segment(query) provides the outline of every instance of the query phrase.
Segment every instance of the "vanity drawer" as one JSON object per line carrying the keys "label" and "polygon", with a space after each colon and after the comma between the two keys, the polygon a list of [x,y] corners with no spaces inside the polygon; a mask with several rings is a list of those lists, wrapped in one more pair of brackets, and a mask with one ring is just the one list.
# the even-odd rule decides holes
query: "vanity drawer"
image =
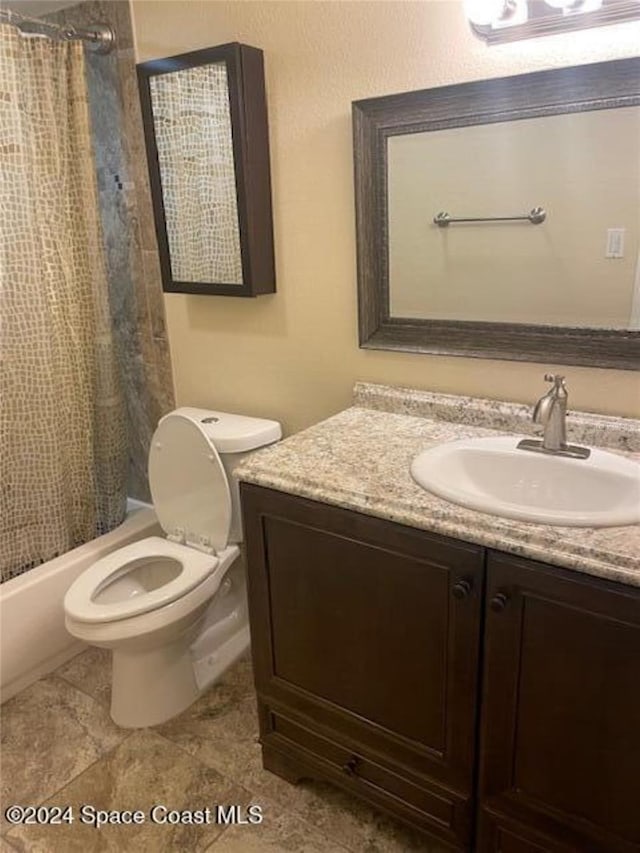
{"label": "vanity drawer", "polygon": [[332,777],[349,789],[357,791],[379,805],[395,807],[399,803],[408,812],[407,816],[417,825],[456,845],[465,843],[469,824],[467,803],[452,793],[436,786],[430,787],[414,782],[367,756],[364,750],[354,750],[306,726],[278,713],[268,711],[269,731],[261,737],[264,747],[276,749],[310,764],[319,764],[325,773],[328,769]]}

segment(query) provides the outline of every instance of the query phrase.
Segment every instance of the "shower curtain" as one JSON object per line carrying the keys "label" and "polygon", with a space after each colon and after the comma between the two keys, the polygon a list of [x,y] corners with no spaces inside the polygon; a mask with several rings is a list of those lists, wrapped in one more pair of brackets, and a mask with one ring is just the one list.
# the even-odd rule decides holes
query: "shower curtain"
{"label": "shower curtain", "polygon": [[126,504],[127,447],[125,417],[112,341],[105,263],[99,218],[82,44],[23,36],[11,25],[0,24],[0,573],[3,581],[106,532],[123,520]]}

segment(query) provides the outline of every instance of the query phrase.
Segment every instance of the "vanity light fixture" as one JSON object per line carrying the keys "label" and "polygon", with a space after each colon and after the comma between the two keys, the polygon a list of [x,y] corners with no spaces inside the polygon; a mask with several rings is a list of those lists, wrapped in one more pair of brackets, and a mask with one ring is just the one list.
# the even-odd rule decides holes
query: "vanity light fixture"
{"label": "vanity light fixture", "polygon": [[640,2],[636,0],[465,0],[464,6],[472,31],[489,44],[525,39],[567,31],[624,22],[640,18]]}

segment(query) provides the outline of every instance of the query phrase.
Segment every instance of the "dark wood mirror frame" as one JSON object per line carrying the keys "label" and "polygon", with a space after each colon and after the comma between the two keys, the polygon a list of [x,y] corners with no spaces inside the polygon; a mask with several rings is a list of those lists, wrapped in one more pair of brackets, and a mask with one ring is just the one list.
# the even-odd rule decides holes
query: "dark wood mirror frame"
{"label": "dark wood mirror frame", "polygon": [[[156,230],[164,291],[188,293],[251,297],[276,292],[275,276],[268,129],[263,54],[260,49],[237,43],[231,43],[138,64],[137,70]],[[215,282],[201,283],[173,280],[159,164],[151,103],[150,80],[153,76],[225,61],[228,81],[233,152],[234,156],[242,274],[242,285]]]}
{"label": "dark wood mirror frame", "polygon": [[389,265],[387,211],[387,140],[389,136],[568,113],[640,105],[640,57],[448,86],[353,102],[353,112],[360,347],[367,348],[484,358],[627,369],[640,368],[640,331],[596,329],[503,323],[409,319],[389,316]]}

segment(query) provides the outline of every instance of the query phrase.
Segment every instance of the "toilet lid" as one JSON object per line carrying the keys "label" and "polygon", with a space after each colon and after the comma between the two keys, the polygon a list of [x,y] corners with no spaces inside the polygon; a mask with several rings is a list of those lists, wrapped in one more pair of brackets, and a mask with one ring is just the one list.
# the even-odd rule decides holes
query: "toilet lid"
{"label": "toilet lid", "polygon": [[186,544],[216,552],[226,548],[230,529],[232,508],[229,488],[223,465],[217,452],[197,422],[183,415],[172,413],[161,420],[152,438],[149,456],[149,481],[153,502],[158,519],[165,532],[172,538],[182,539]]}

